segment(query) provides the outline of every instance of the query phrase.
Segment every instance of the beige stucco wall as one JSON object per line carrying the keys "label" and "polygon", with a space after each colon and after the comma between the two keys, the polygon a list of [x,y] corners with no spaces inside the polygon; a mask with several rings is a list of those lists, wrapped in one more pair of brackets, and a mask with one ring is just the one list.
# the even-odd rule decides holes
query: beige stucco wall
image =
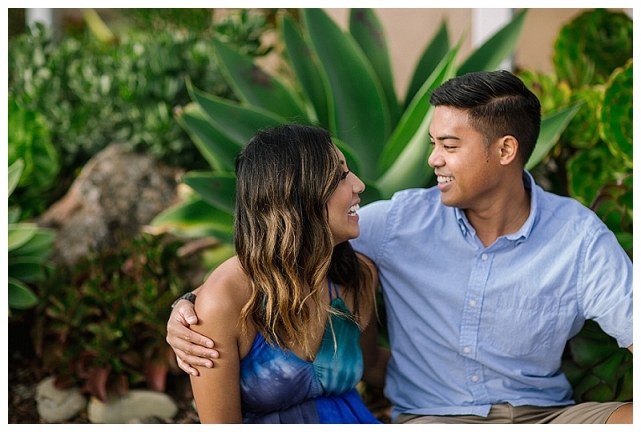
{"label": "beige stucco wall", "polygon": [[[424,49],[435,33],[444,19],[447,23],[451,43],[456,43],[464,34],[468,35],[458,58],[463,59],[472,52],[471,41],[472,9],[466,8],[382,8],[374,9],[383,26],[387,38],[399,99],[404,96],[412,73]],[[587,9],[569,8],[531,8],[528,13],[514,59],[515,66],[542,72],[552,72],[553,45],[562,26]],[[326,8],[325,10],[343,30],[348,28],[349,8],[335,9]],[[625,9],[612,9],[622,11]]]}

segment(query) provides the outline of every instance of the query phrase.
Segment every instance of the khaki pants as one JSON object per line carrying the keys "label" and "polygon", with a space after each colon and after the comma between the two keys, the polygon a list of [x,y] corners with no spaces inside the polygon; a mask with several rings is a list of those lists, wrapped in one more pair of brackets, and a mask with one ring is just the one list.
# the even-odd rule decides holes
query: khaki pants
{"label": "khaki pants", "polygon": [[426,415],[400,414],[393,423],[416,424],[481,424],[485,423],[512,424],[605,424],[612,413],[626,402],[609,402],[605,403],[587,402],[580,404],[561,407],[512,406],[511,404],[505,404],[493,405],[487,417],[471,415],[438,416]]}

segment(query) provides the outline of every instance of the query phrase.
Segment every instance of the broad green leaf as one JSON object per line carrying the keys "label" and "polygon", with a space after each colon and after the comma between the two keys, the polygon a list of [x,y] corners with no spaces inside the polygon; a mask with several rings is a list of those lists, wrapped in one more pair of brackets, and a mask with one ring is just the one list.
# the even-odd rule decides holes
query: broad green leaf
{"label": "broad green leaf", "polygon": [[371,67],[351,36],[343,32],[327,15],[322,9],[303,9],[303,16],[314,49],[320,61],[321,67],[329,83],[334,106],[330,106],[330,126],[333,133],[355,150],[363,164],[361,173],[365,179],[372,179],[375,175],[377,159],[390,132],[390,120],[384,95]]}
{"label": "broad green leaf", "polygon": [[198,105],[191,103],[186,106],[176,117],[180,125],[186,130],[204,158],[212,168],[217,171],[224,171],[233,170],[236,156],[238,152],[242,147],[216,128],[205,116]]}
{"label": "broad green leaf", "polygon": [[8,215],[7,219],[9,224],[14,224],[19,222],[21,214],[21,209],[17,206],[13,206],[15,207],[10,207],[8,210]]}
{"label": "broad green leaf", "polygon": [[236,185],[236,177],[234,173],[229,173],[215,174],[208,172],[202,172],[192,171],[185,174],[182,178],[182,182],[191,187],[205,201],[211,205],[234,215],[234,209]]}
{"label": "broad green leaf", "polygon": [[539,164],[551,150],[559,139],[560,135],[572,119],[582,104],[578,103],[543,116],[541,123],[541,127],[538,140],[533,152],[526,165],[525,169],[530,170]]}
{"label": "broad green leaf", "polygon": [[396,192],[400,190],[416,187],[425,187],[428,181],[433,174],[433,170],[428,166],[427,160],[431,151],[429,135],[429,128],[434,108],[430,108],[423,121],[413,137],[407,144],[404,150],[395,160],[393,164],[377,181],[377,186],[381,193],[383,199],[389,199]]}
{"label": "broad green leaf", "polygon": [[44,280],[45,274],[43,270],[44,267],[42,263],[39,259],[32,257],[22,257],[14,259],[10,259],[8,263],[8,273],[10,277],[26,282],[31,282]]}
{"label": "broad green leaf", "polygon": [[10,252],[14,250],[27,243],[30,239],[34,237],[38,230],[38,225],[31,223],[22,223],[18,224],[9,224],[8,229],[8,251]]}
{"label": "broad green leaf", "polygon": [[202,259],[203,265],[211,270],[205,274],[203,280],[206,280],[210,273],[225,261],[235,255],[235,249],[233,245],[234,244],[222,243],[215,247],[204,250],[202,254]]}
{"label": "broad green leaf", "polygon": [[373,9],[367,8],[352,8],[350,11],[349,30],[354,39],[360,47],[371,65],[379,81],[386,99],[390,116],[391,125],[396,125],[401,114],[400,108],[394,85],[394,81],[392,68],[384,30],[380,22]]}
{"label": "broad green leaf", "polygon": [[38,298],[27,285],[16,279],[9,277],[8,280],[8,304],[10,308],[21,309],[29,309],[37,304]]}
{"label": "broad green leaf", "polygon": [[285,53],[288,57],[303,91],[313,106],[319,125],[328,130],[330,129],[328,101],[328,96],[322,76],[320,75],[318,62],[313,55],[313,50],[308,46],[293,20],[288,15],[283,15],[281,23],[282,35],[286,48]]}
{"label": "broad green leaf", "polygon": [[244,102],[268,110],[288,120],[288,122],[309,123],[303,109],[292,94],[283,83],[268,74],[261,68],[253,64],[251,59],[241,54],[214,38],[213,42],[218,55],[220,68],[234,92]]}
{"label": "broad green leaf", "polygon": [[36,232],[24,243],[20,246],[10,250],[9,256],[13,258],[21,256],[29,256],[43,261],[53,252],[53,245],[56,235],[54,230],[42,228],[38,228]]}
{"label": "broad green leaf", "polygon": [[523,9],[517,13],[511,21],[497,32],[469,56],[465,62],[460,66],[457,72],[459,76],[469,72],[488,71],[496,70],[504,60],[513,53],[520,37],[528,9]]}
{"label": "broad green leaf", "polygon": [[450,45],[447,25],[444,20],[440,27],[424,51],[415,69],[404,100],[405,107],[408,107],[423,84],[436,68],[450,50]]}
{"label": "broad green leaf", "polygon": [[226,99],[204,93],[190,86],[190,92],[194,101],[199,104],[203,112],[219,131],[225,131],[225,134],[239,146],[244,147],[247,143],[255,134],[260,129],[268,127],[286,124],[287,120],[261,108],[250,106],[244,106]]}
{"label": "broad green leaf", "polygon": [[442,58],[440,62],[423,84],[411,103],[405,111],[395,130],[386,144],[379,161],[378,173],[385,173],[397,160],[400,155],[415,135],[417,131],[425,121],[427,113],[431,106],[429,101],[432,90],[439,86],[448,79],[453,77],[455,68],[454,63],[460,48],[460,43],[456,47],[452,48],[448,54]]}
{"label": "broad green leaf", "polygon": [[155,229],[155,232],[163,232],[168,231],[194,238],[211,236],[228,243],[233,243],[233,215],[221,209],[213,207],[202,199],[195,199],[195,200],[174,205],[159,214],[151,221],[150,226]]}
{"label": "broad green leaf", "polygon": [[24,159],[19,159],[9,166],[8,171],[8,196],[10,196],[19,182],[24,166]]}

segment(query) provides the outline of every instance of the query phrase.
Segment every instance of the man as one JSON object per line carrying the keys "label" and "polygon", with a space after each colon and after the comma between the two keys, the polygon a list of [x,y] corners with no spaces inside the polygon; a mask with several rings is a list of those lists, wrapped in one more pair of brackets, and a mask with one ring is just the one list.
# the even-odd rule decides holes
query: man
{"label": "man", "polygon": [[[594,319],[619,345],[632,351],[632,264],[611,231],[588,209],[573,200],[544,192],[524,168],[537,140],[540,128],[540,102],[517,77],[506,71],[472,73],[449,80],[433,92],[430,101],[435,108],[429,131],[434,148],[428,162],[437,175],[438,187],[400,191],[390,200],[375,202],[360,210],[361,236],[352,242],[355,249],[376,262],[385,299],[392,356],[388,363],[385,392],[393,404],[392,417],[395,423],[632,423],[632,403],[573,403],[571,386],[560,370],[562,352],[568,339],[578,333],[586,319]],[[181,302],[168,324],[168,341],[175,349],[183,370],[194,371],[187,363],[205,365],[212,352],[184,342],[188,339],[203,345],[203,338],[184,328],[195,317],[187,302]]]}

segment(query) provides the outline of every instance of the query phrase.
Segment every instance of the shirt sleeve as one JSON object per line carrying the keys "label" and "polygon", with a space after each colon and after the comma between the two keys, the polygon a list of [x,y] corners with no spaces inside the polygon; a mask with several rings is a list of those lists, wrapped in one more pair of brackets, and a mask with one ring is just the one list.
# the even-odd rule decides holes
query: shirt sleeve
{"label": "shirt sleeve", "polygon": [[632,264],[630,259],[618,242],[613,233],[604,225],[592,231],[593,236],[588,239],[584,254],[583,265],[580,287],[581,302],[585,318],[595,320],[605,332],[617,340],[619,347],[628,348],[633,342],[633,303]]}
{"label": "shirt sleeve", "polygon": [[363,207],[358,211],[359,219],[360,234],[358,238],[351,240],[351,243],[355,251],[359,252],[366,256],[376,263],[382,247],[385,234],[388,228],[387,223],[389,214],[392,207],[392,200],[383,200],[371,203]]}

